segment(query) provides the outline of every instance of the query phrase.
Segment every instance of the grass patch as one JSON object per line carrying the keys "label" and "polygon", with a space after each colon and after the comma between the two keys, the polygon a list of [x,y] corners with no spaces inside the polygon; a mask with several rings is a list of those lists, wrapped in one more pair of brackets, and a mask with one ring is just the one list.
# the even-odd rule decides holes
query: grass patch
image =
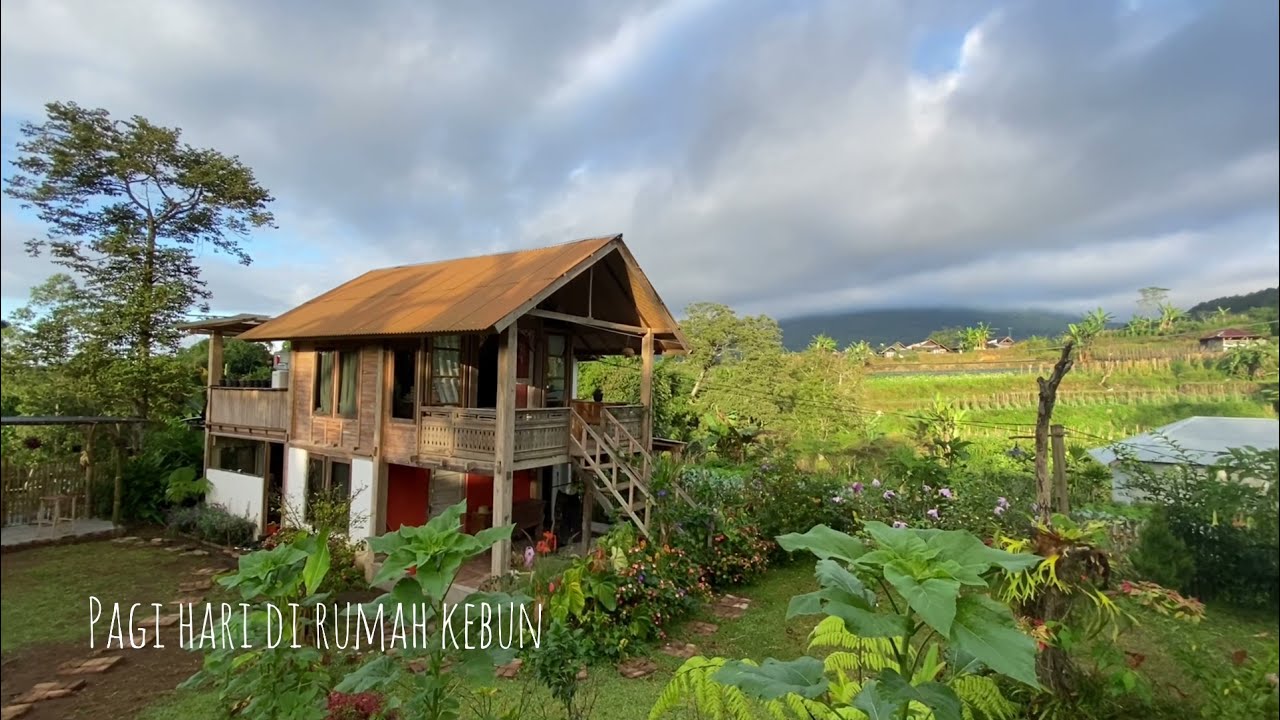
{"label": "grass patch", "polygon": [[[89,632],[89,596],[97,596],[106,607],[117,601],[121,604],[167,602],[176,596],[177,584],[185,573],[209,563],[208,558],[186,557],[159,548],[122,546],[107,541],[42,547],[4,554],[0,591],[0,650],[6,654],[34,644],[83,641],[87,644]],[[109,617],[104,616],[98,627],[100,640],[104,636]]]}

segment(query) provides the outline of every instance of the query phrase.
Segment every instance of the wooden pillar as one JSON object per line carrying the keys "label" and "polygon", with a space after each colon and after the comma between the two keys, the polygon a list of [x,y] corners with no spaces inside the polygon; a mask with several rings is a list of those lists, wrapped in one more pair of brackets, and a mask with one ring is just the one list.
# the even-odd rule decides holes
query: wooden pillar
{"label": "wooden pillar", "polygon": [[[503,527],[511,524],[513,482],[512,471],[514,448],[515,414],[516,356],[518,348],[518,332],[515,322],[498,334],[498,344],[495,440],[492,522],[494,527]],[[491,557],[491,573],[496,576],[505,575],[510,563],[511,544],[509,539],[496,543],[493,547]]]}
{"label": "wooden pillar", "polygon": [[212,389],[220,384],[223,379],[223,336],[221,332],[215,330],[209,337],[206,394],[205,420],[206,424],[204,460],[204,467],[206,474],[211,464],[212,454],[212,436],[208,430],[208,424],[212,417],[213,394]]}
{"label": "wooden pillar", "polygon": [[646,332],[642,340],[642,370],[640,390],[640,402],[644,409],[644,420],[642,436],[640,440],[646,450],[651,450],[652,429],[653,423],[652,380],[654,361],[654,331],[650,328]]}
{"label": "wooden pillar", "polygon": [[571,467],[578,473],[581,487],[582,530],[581,536],[582,544],[582,553],[584,556],[591,550],[592,530],[594,507],[594,484],[587,471],[576,463]]}
{"label": "wooden pillar", "polygon": [[1065,514],[1069,512],[1069,500],[1066,476],[1065,429],[1063,425],[1055,424],[1051,428],[1051,445],[1053,464],[1052,470],[1054,483],[1055,507],[1057,512]]}
{"label": "wooden pillar", "polygon": [[112,515],[112,524],[117,527],[121,524],[122,512],[123,482],[123,474],[124,454],[121,447],[123,440],[120,425],[116,424],[113,442],[115,466],[114,471]]}

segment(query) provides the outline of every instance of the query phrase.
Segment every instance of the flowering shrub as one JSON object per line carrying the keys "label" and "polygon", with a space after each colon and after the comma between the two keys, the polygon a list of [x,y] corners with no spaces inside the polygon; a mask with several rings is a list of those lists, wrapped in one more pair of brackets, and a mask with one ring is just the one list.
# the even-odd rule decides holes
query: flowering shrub
{"label": "flowering shrub", "polygon": [[682,549],[668,545],[654,546],[643,540],[627,552],[628,564],[622,571],[617,597],[620,621],[631,629],[637,638],[645,640],[666,637],[662,626],[673,619],[684,615],[695,609],[699,603],[709,597],[711,587],[707,581],[703,569]]}

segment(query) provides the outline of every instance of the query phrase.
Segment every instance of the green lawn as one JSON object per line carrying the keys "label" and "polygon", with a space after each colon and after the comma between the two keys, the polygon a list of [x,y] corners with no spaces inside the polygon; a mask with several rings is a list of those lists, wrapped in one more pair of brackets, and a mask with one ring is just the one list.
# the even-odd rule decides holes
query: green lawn
{"label": "green lawn", "polygon": [[[89,631],[90,596],[96,596],[109,609],[112,604],[167,602],[175,598],[177,583],[190,571],[210,564],[209,558],[184,556],[151,546],[125,546],[107,542],[52,546],[8,553],[3,556],[3,581],[0,585],[0,651],[7,654],[35,644],[83,641],[87,643]],[[110,616],[104,613],[94,634],[103,642]]]}

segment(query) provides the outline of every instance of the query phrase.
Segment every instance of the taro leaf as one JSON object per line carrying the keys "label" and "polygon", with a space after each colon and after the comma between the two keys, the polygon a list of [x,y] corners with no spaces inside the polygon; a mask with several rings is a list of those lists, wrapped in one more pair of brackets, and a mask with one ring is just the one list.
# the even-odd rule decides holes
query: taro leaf
{"label": "taro leaf", "polygon": [[928,560],[938,555],[938,549],[930,548],[925,540],[918,536],[914,530],[902,528],[892,528],[879,521],[871,521],[864,524],[865,529],[875,542],[879,548],[891,551],[903,559],[914,560]]}
{"label": "taro leaf", "polygon": [[793,693],[809,699],[814,699],[827,692],[829,680],[825,679],[823,661],[806,656],[783,662],[769,657],[759,666],[740,661],[732,661],[725,664],[713,677],[716,682],[737,687],[750,696],[764,700],[780,698]]}
{"label": "taro leaf", "polygon": [[821,559],[832,558],[851,563],[867,551],[862,542],[845,533],[837,531],[821,523],[803,534],[791,533],[776,537],[779,547],[788,552],[808,550]]}
{"label": "taro leaf", "polygon": [[983,595],[964,595],[957,600],[955,618],[951,628],[950,639],[954,647],[970,655],[994,671],[1020,681],[1034,688],[1039,687],[1035,671],[1035,642],[1016,627],[1012,614],[1007,607]]}
{"label": "taro leaf", "polygon": [[897,720],[903,702],[888,698],[883,694],[878,680],[870,680],[863,684],[861,689],[854,698],[852,703],[853,707],[865,713],[869,720]]}
{"label": "taro leaf", "polygon": [[796,616],[803,615],[811,615],[820,614],[824,612],[822,604],[823,596],[822,590],[793,596],[789,603],[786,617],[788,620]]}
{"label": "taro leaf", "polygon": [[956,604],[960,583],[954,579],[930,578],[920,580],[905,572],[900,562],[884,566],[884,577],[906,600],[909,606],[919,614],[927,623],[944,636],[950,634],[952,622],[956,613]]}
{"label": "taro leaf", "polygon": [[962,720],[962,705],[958,697],[951,688],[936,682],[929,682],[913,685],[892,669],[886,669],[879,676],[879,695],[892,701],[900,708],[903,703],[915,701],[928,707],[933,711],[934,720]]}
{"label": "taro leaf", "polygon": [[348,693],[361,693],[372,689],[389,687],[401,670],[396,660],[393,656],[382,654],[376,654],[372,659],[344,677],[333,689],[339,692]]}
{"label": "taro leaf", "polygon": [[928,546],[939,551],[939,558],[943,560],[952,560],[963,566],[980,565],[985,569],[994,565],[1011,572],[1017,572],[1034,567],[1041,561],[1041,557],[1028,553],[1012,553],[988,546],[972,534],[961,531],[944,531],[929,537],[927,541]]}
{"label": "taro leaf", "polygon": [[319,536],[316,550],[309,555],[303,569],[302,576],[307,595],[315,594],[330,568],[331,559],[328,543],[328,537],[327,533]]}
{"label": "taro leaf", "polygon": [[822,594],[825,599],[842,602],[867,610],[874,608],[876,600],[874,592],[870,591],[858,577],[833,560],[824,558],[817,563],[815,575],[823,589]]}
{"label": "taro leaf", "polygon": [[989,566],[985,564],[963,565],[953,560],[935,561],[936,571],[953,578],[964,585],[980,587],[988,587],[988,582],[980,575],[988,570]]}
{"label": "taro leaf", "polygon": [[841,618],[850,632],[864,638],[882,637],[893,638],[905,637],[908,625],[908,618],[898,614],[873,612],[838,602],[829,602],[824,610],[826,614]]}

